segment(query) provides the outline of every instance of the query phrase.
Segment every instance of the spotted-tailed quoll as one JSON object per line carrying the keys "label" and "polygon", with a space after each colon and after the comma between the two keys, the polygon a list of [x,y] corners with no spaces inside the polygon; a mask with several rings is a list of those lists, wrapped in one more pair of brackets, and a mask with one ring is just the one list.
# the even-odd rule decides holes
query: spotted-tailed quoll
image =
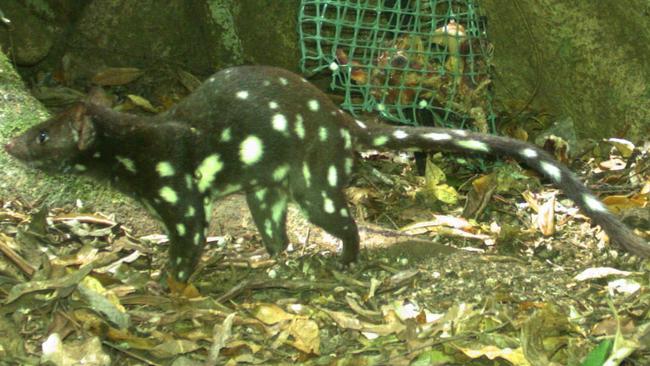
{"label": "spotted-tailed quoll", "polygon": [[190,95],[166,112],[153,117],[142,117],[121,113],[89,103],[82,103],[30,129],[7,144],[5,148],[11,155],[31,165],[42,169],[81,173],[108,178],[122,190],[139,200],[163,222],[170,239],[170,265],[175,281],[186,282],[200,258],[205,241],[213,200],[238,191],[245,192],[250,211],[267,250],[272,255],[283,251],[288,243],[285,226],[288,202],[296,202],[309,221],[342,240],[342,262],[347,263],[357,260],[359,251],[359,235],[345,199],[344,190],[353,170],[354,150],[357,145],[385,149],[412,149],[507,155],[516,158],[547,177],[563,190],[594,222],[602,227],[613,241],[628,251],[643,257],[650,257],[650,245],[625,226],[566,168],[541,149],[524,142],[508,138],[450,129],[387,126],[356,120],[342,111],[322,92],[299,76],[278,68],[258,66],[247,66],[226,69],[212,76]]}

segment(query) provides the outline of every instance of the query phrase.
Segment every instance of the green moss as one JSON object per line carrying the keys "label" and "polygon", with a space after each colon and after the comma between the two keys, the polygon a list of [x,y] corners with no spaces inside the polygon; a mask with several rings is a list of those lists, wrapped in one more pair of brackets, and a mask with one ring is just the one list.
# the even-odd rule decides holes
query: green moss
{"label": "green moss", "polygon": [[47,18],[48,19],[55,19],[55,13],[49,5],[45,0],[25,0],[25,4],[32,9],[38,14]]}
{"label": "green moss", "polygon": [[212,19],[223,31],[220,33],[221,43],[228,53],[230,58],[231,65],[243,64],[242,46],[241,41],[235,29],[234,18],[231,10],[235,7],[233,2],[229,0],[223,0],[221,1],[209,1],[209,7]]}

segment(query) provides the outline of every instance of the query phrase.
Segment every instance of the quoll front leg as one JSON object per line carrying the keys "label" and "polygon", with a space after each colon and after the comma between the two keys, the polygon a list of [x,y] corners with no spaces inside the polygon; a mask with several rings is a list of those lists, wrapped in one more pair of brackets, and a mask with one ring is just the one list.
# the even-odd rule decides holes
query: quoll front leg
{"label": "quoll front leg", "polygon": [[[174,228],[169,230],[170,245],[169,258],[172,275],[176,280],[183,283],[187,281],[196,268],[198,264],[204,249],[206,237],[204,232],[208,225],[202,220],[196,220],[194,221],[188,221],[185,223],[177,224]],[[171,223],[166,225],[172,225]]]}
{"label": "quoll front leg", "polygon": [[209,197],[204,198],[195,190],[186,191],[181,198],[171,186],[165,186],[159,190],[159,197],[154,200],[153,208],[165,227],[170,241],[169,256],[169,263],[173,279],[182,283],[186,282],[194,271],[199,261],[205,245],[206,236],[211,205]]}

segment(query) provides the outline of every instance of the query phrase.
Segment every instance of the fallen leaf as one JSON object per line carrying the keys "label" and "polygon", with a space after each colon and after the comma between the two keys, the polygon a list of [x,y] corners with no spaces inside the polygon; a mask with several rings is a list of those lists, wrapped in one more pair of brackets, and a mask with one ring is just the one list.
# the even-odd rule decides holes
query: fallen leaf
{"label": "fallen leaf", "polygon": [[261,304],[254,309],[253,314],[257,319],[268,325],[276,324],[280,322],[296,318],[296,316],[292,314],[286,312],[278,306],[273,304]]}
{"label": "fallen leaf", "polygon": [[537,225],[541,232],[545,236],[552,236],[555,232],[555,195],[552,195],[544,204],[539,207],[539,212],[537,215]]}
{"label": "fallen leaf", "polygon": [[124,85],[129,83],[135,80],[140,77],[144,72],[137,68],[122,67],[124,68],[112,67],[114,68],[107,68],[95,74],[91,80],[93,84],[104,86],[111,86]]}
{"label": "fallen leaf", "polygon": [[627,140],[619,138],[611,138],[604,140],[613,145],[623,158],[627,158],[630,157],[635,147],[633,143]]}
{"label": "fallen leaf", "polygon": [[598,279],[607,277],[612,276],[628,276],[632,274],[632,272],[624,271],[609,267],[596,267],[594,268],[589,268],[583,271],[574,277],[575,281],[584,281],[594,279]]}
{"label": "fallen leaf", "polygon": [[158,109],[153,106],[149,101],[142,97],[136,95],[130,94],[126,96],[128,97],[128,99],[135,105],[149,112],[154,113],[159,113]]}

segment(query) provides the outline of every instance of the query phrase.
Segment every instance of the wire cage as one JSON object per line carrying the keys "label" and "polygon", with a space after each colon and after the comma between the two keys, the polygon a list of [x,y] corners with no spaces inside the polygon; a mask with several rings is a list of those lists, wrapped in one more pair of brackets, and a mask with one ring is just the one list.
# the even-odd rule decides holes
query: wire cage
{"label": "wire cage", "polygon": [[314,73],[329,69],[332,73],[331,87],[345,96],[341,107],[356,115],[366,112],[378,112],[383,118],[400,123],[418,125],[434,125],[463,128],[468,127],[485,132],[494,130],[491,91],[490,63],[492,48],[486,37],[486,18],[480,14],[474,0],[302,0],[299,16],[301,48],[301,70],[306,73]]}

